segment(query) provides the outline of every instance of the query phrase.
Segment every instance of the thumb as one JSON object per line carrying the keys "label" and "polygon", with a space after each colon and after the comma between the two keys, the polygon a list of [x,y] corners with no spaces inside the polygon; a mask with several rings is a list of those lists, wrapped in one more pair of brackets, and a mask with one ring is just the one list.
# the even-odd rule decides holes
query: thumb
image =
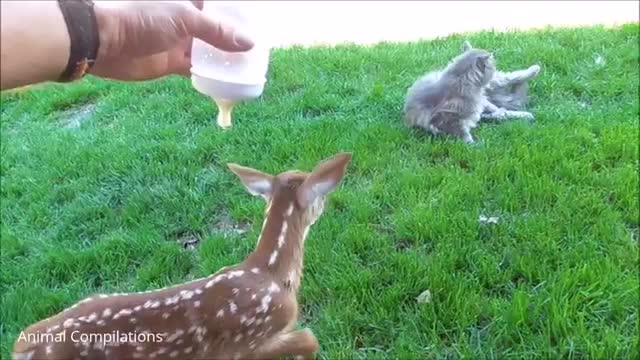
{"label": "thumb", "polygon": [[254,43],[248,36],[241,33],[229,25],[217,21],[209,17],[194,7],[191,7],[186,25],[190,35],[200,39],[224,51],[233,52],[240,52],[247,51],[253,48]]}

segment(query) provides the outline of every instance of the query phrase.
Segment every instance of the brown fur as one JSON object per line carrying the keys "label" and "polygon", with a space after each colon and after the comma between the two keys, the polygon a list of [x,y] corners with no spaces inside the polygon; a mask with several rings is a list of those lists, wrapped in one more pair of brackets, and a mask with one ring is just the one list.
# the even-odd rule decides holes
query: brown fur
{"label": "brown fur", "polygon": [[[228,359],[238,358],[261,359],[288,356],[313,357],[320,346],[310,329],[294,330],[298,315],[298,291],[302,275],[304,242],[308,228],[321,216],[327,196],[340,182],[351,158],[351,154],[341,154],[316,166],[312,173],[290,171],[275,176],[233,164],[228,165],[251,193],[264,197],[267,202],[267,218],[255,250],[241,263],[222,269],[208,277],[166,288],[142,293],[102,295],[93,296],[51,317],[28,327],[14,344],[13,359],[181,359],[185,358]],[[122,334],[152,332],[154,341],[134,342],[128,341],[118,344],[106,343],[94,340],[86,343],[75,341],[70,335],[75,331],[79,334],[107,334],[118,331]],[[55,333],[66,333],[65,341],[30,341],[29,335]]]}

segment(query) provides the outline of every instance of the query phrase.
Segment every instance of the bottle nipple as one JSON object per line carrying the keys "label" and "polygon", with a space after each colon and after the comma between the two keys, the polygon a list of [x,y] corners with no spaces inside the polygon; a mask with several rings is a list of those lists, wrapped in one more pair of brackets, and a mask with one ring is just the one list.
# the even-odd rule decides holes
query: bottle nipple
{"label": "bottle nipple", "polygon": [[232,126],[231,115],[234,106],[233,102],[223,99],[215,99],[214,97],[214,101],[218,108],[217,123],[220,127],[225,129]]}

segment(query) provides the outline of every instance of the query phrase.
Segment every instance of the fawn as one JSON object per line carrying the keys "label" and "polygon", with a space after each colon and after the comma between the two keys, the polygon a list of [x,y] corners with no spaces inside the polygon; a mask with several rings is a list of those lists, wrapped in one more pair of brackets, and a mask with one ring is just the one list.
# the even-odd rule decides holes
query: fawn
{"label": "fawn", "polygon": [[314,358],[319,348],[318,342],[310,329],[294,330],[298,314],[297,296],[302,276],[304,242],[309,229],[322,214],[327,196],[338,186],[345,174],[346,168],[351,159],[351,153],[341,153],[317,165],[311,173],[288,171],[274,176],[257,170],[234,164],[227,164],[251,194],[263,197],[267,203],[263,228],[254,251],[241,263],[223,268],[210,276],[174,286],[140,293],[97,295],[85,299],[58,314],[32,325],[20,334],[14,346],[13,359],[243,359],[271,359],[283,357]]}

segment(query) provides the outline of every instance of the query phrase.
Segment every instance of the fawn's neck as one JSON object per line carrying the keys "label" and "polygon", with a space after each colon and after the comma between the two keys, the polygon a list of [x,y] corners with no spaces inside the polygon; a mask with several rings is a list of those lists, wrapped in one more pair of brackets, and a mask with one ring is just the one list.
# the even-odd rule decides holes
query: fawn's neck
{"label": "fawn's neck", "polygon": [[306,224],[300,211],[294,204],[293,200],[281,199],[274,199],[268,208],[264,225],[255,250],[250,256],[248,260],[251,265],[266,270],[282,281],[285,285],[297,289],[302,274],[304,241],[310,224]]}

